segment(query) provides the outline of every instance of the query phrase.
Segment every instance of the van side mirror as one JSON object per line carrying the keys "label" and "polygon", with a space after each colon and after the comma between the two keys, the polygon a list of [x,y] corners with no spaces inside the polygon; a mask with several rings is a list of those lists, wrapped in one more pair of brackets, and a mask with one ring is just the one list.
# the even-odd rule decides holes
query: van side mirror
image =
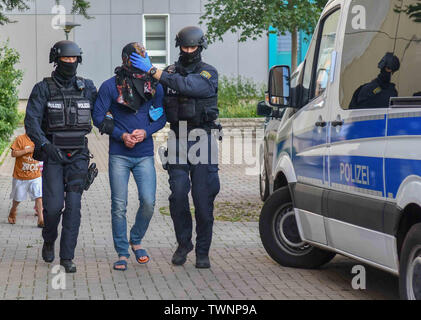
{"label": "van side mirror", "polygon": [[290,107],[290,70],[289,66],[283,65],[272,67],[269,74],[269,82],[268,86],[269,92],[269,105],[277,107]]}
{"label": "van side mirror", "polygon": [[266,117],[270,117],[272,114],[273,108],[268,106],[267,106],[265,101],[262,101],[258,103],[257,108],[257,115]]}

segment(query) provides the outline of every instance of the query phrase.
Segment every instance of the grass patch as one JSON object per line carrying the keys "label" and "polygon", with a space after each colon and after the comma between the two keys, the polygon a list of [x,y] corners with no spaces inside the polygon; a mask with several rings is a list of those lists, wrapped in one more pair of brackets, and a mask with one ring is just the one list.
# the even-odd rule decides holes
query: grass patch
{"label": "grass patch", "polygon": [[264,86],[256,84],[251,80],[243,77],[231,78],[224,76],[219,80],[218,97],[219,118],[253,118],[258,117],[256,111],[258,101],[264,100],[265,90]]}
{"label": "grass patch", "polygon": [[[260,202],[256,203],[248,202],[239,202],[235,203],[229,202],[216,202],[214,205],[214,216],[215,220],[219,221],[238,222],[258,222],[260,214],[263,204]],[[169,206],[159,208],[159,212],[164,215],[170,216]],[[192,215],[194,215],[194,207],[191,207],[190,210]]]}

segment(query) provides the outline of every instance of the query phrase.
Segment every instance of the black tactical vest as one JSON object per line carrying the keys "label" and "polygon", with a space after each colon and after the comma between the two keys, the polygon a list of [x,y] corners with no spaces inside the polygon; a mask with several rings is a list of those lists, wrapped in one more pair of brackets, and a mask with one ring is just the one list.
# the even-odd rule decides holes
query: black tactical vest
{"label": "black tactical vest", "polygon": [[[77,149],[86,147],[86,141],[85,136],[92,130],[91,119],[91,104],[90,100],[85,98],[84,89],[80,90],[74,86],[68,88],[60,87],[51,77],[43,79],[48,85],[50,94],[50,98],[47,103],[46,114],[46,135],[50,137],[54,145],[62,149]],[[83,78],[78,78],[78,80],[84,82]]]}
{"label": "black tactical vest", "polygon": [[[206,98],[194,98],[181,96],[176,92],[167,87],[164,100],[164,104],[167,120],[172,125],[178,125],[178,121],[187,121],[187,125],[189,129],[198,128],[210,129],[214,127],[214,122],[219,116],[217,93],[214,97]],[[165,69],[170,73],[178,73],[174,64]],[[200,70],[200,63],[193,73],[197,73],[196,70]]]}

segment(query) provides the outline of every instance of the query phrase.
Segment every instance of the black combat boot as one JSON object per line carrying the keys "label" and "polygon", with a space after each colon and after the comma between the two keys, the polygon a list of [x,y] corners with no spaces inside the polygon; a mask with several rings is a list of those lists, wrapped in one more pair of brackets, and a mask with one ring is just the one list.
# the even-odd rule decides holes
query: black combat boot
{"label": "black combat boot", "polygon": [[44,241],[43,247],[42,250],[42,258],[43,258],[45,262],[50,263],[54,260],[55,257],[54,252],[54,243],[49,243]]}
{"label": "black combat boot", "polygon": [[60,265],[64,267],[66,273],[76,273],[77,269],[76,270],[76,265],[74,264],[72,260],[68,259],[61,259],[60,261]]}
{"label": "black combat boot", "polygon": [[207,256],[197,256],[196,259],[196,263],[195,267],[198,268],[202,269],[206,269],[211,267],[209,257]]}
{"label": "black combat boot", "polygon": [[193,250],[193,245],[191,242],[187,247],[179,245],[177,249],[173,255],[172,259],[172,263],[175,265],[182,265],[186,262],[188,253]]}

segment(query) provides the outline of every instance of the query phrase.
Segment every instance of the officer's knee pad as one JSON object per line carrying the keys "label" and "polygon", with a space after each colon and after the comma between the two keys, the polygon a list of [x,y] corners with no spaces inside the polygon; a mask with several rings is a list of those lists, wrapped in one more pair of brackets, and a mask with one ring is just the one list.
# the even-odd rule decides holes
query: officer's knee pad
{"label": "officer's knee pad", "polygon": [[66,189],[65,187],[66,192],[72,192],[82,194],[84,190],[86,179],[85,181],[86,177],[85,175],[78,174],[71,176],[68,177],[66,184]]}
{"label": "officer's knee pad", "polygon": [[43,204],[44,214],[48,215],[53,214],[53,215],[57,214],[62,211],[64,207],[64,203],[59,203],[56,201],[45,201],[45,199]]}
{"label": "officer's knee pad", "polygon": [[189,171],[188,165],[169,165],[169,180],[170,188],[172,192],[170,199],[174,197],[182,197],[186,195],[190,192],[190,188]]}
{"label": "officer's knee pad", "polygon": [[219,170],[217,165],[209,165],[208,170],[208,185],[210,192],[211,196],[215,196],[219,193],[220,189],[220,181],[218,172]]}

